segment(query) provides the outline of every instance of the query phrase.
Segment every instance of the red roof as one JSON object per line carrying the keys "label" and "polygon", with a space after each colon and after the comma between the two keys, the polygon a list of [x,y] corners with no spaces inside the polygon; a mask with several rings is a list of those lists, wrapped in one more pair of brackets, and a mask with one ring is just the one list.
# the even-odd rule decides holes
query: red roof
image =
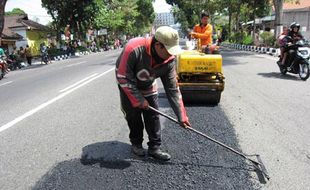
{"label": "red roof", "polygon": [[299,3],[297,4],[293,2],[294,3],[284,3],[283,6],[283,10],[298,9],[300,9],[310,7],[310,0],[299,0]]}

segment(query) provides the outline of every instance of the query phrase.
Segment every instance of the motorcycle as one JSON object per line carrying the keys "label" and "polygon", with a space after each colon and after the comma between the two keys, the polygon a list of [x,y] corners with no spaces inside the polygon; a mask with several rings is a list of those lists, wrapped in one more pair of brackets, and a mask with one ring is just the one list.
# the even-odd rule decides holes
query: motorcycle
{"label": "motorcycle", "polygon": [[49,57],[47,53],[42,53],[41,58],[41,62],[42,62],[46,64],[48,64],[49,60]]}
{"label": "motorcycle", "polygon": [[47,64],[51,61],[50,60],[48,52],[48,48],[46,46],[42,46],[40,50],[41,52],[41,64],[43,61],[43,63]]}
{"label": "motorcycle", "polygon": [[2,56],[0,59],[0,81],[3,77],[4,78],[5,75],[7,71],[6,70],[6,63],[4,58]]}
{"label": "motorcycle", "polygon": [[289,44],[286,48],[287,53],[287,57],[284,64],[282,64],[280,60],[277,63],[282,74],[285,75],[287,72],[295,74],[299,74],[299,76],[302,80],[306,81],[309,77],[310,73],[309,68],[309,52],[304,50],[306,45],[305,40],[301,39],[302,40],[298,40],[295,44]]}
{"label": "motorcycle", "polygon": [[4,66],[2,62],[0,62],[0,80],[4,77],[5,73],[4,68]]}
{"label": "motorcycle", "polygon": [[6,58],[6,62],[8,66],[8,67],[11,71],[23,68],[24,66],[22,65],[20,60],[17,60],[19,59],[15,56],[17,55],[11,54]]}

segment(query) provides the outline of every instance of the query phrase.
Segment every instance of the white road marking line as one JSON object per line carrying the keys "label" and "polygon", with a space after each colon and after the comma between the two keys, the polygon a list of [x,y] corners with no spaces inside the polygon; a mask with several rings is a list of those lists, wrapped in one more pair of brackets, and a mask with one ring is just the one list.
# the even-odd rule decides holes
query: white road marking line
{"label": "white road marking line", "polygon": [[94,74],[81,80],[77,82],[72,85],[71,85],[66,88],[59,91],[61,93],[68,90],[69,89],[74,87],[75,86],[76,86],[81,83],[99,74],[97,73]]}
{"label": "white road marking line", "polygon": [[82,62],[75,63],[65,66],[65,68],[68,67],[76,66],[81,64],[86,63],[86,61],[82,61]]}
{"label": "white road marking line", "polygon": [[5,83],[4,83],[0,85],[1,86],[2,86],[12,83],[14,81],[10,81]]}
{"label": "white road marking line", "polygon": [[65,92],[50,100],[29,111],[13,120],[4,125],[0,127],[0,132],[4,131],[4,130],[8,129],[21,121],[41,110],[51,104],[63,98],[69,94],[82,87],[96,79],[112,71],[113,70],[115,70],[115,68],[112,68],[108,70],[99,75],[94,77],[75,87]]}

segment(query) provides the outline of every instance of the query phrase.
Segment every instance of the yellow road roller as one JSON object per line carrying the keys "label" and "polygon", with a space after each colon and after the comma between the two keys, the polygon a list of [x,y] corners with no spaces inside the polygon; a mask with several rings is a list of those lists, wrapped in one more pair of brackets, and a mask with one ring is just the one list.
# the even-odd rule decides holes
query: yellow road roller
{"label": "yellow road roller", "polygon": [[200,48],[198,43],[196,44],[196,50],[184,50],[184,52],[178,56],[177,61],[177,71],[179,87],[182,94],[183,100],[186,103],[200,103],[216,105],[220,102],[221,94],[224,89],[225,82],[224,81],[225,78],[222,71],[222,56],[219,54],[208,54],[205,48],[209,48],[210,47]]}

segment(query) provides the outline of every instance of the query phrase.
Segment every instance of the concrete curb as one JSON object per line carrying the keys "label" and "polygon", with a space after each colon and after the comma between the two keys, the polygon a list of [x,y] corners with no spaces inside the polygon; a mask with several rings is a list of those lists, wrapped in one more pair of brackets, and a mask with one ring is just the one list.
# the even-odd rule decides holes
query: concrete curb
{"label": "concrete curb", "polygon": [[272,56],[277,57],[280,55],[280,50],[279,48],[269,47],[254,46],[248,45],[237,44],[231,43],[227,43],[223,42],[222,44],[221,42],[221,46],[230,48],[245,51],[250,51],[255,52],[261,54],[267,54]]}
{"label": "concrete curb", "polygon": [[[56,56],[52,56],[51,59],[52,62],[64,60],[69,59],[76,57],[81,57],[79,56],[87,55],[91,54],[91,52],[85,51],[81,52],[76,52],[73,56],[70,52],[70,54],[65,54]],[[41,58],[37,57],[39,58],[34,58],[32,61],[32,65],[38,65],[42,64],[41,62]],[[31,66],[29,65],[27,64],[27,66]]]}

